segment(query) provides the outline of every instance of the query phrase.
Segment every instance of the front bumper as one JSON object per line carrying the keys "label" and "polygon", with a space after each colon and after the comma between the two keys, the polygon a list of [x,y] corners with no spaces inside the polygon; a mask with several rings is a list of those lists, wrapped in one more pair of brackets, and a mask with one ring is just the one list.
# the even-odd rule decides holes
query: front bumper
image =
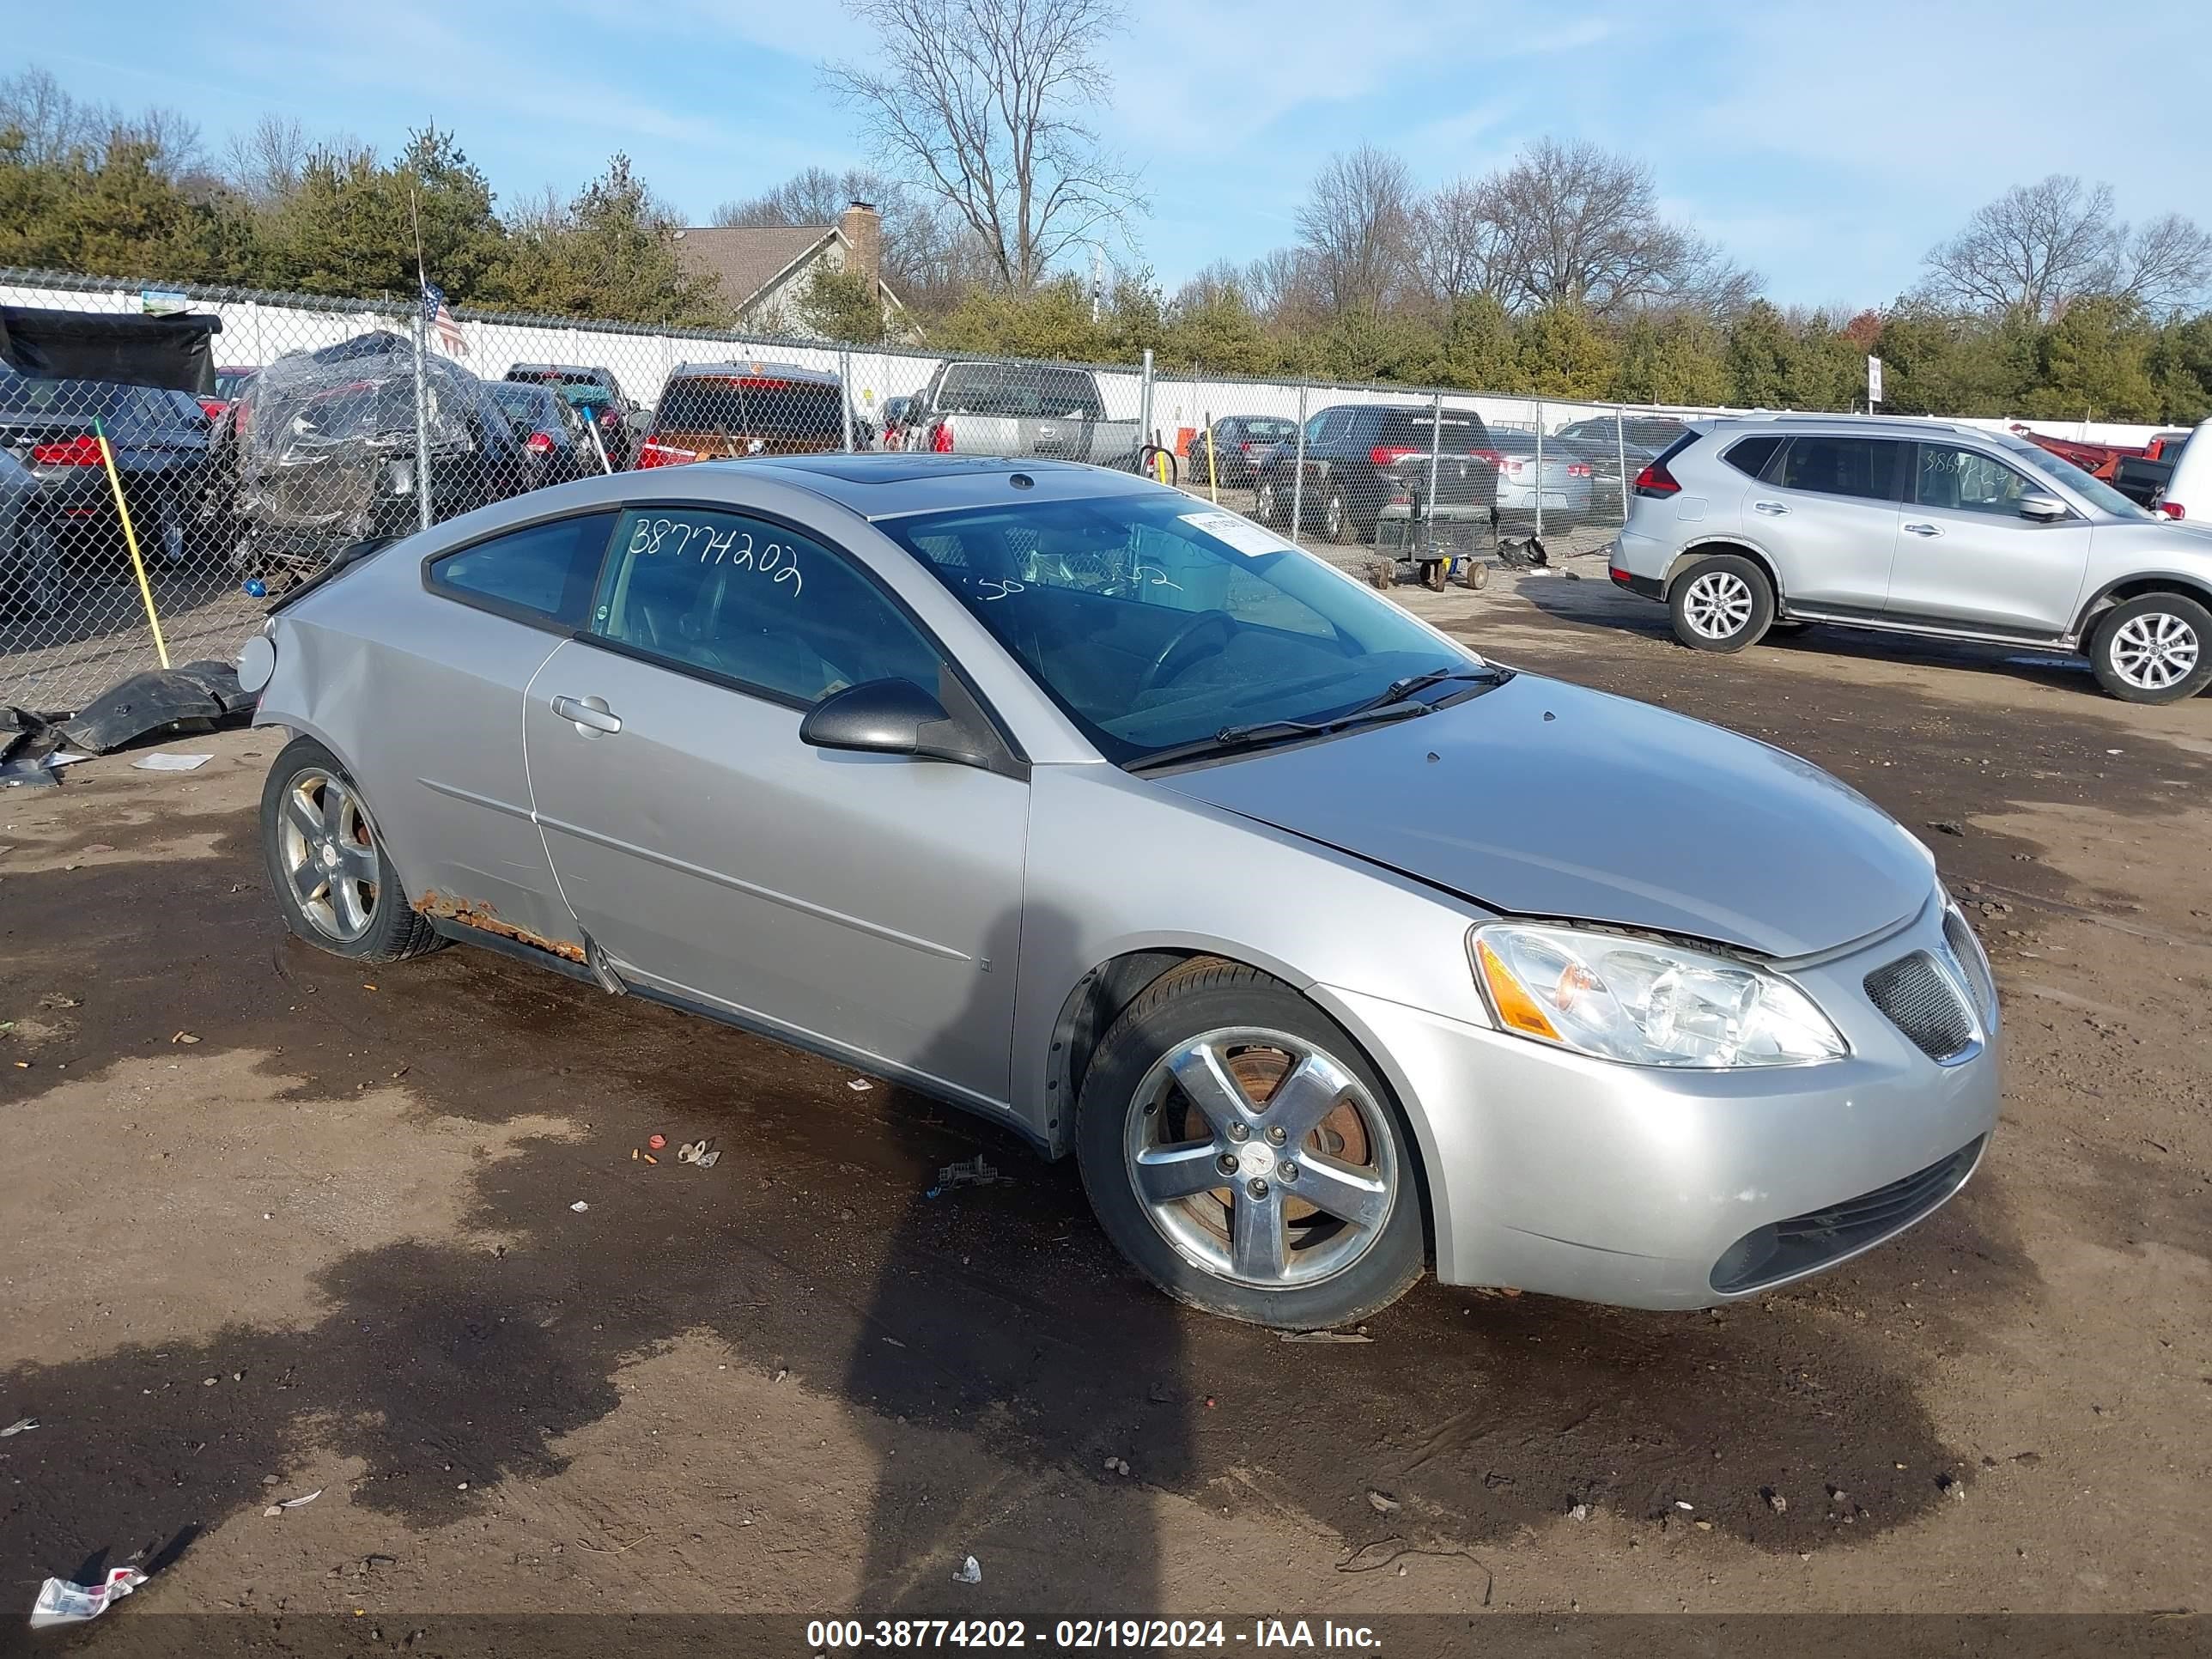
{"label": "front bumper", "polygon": [[1861,984],[1867,974],[1918,949],[1941,948],[1941,910],[1934,905],[1906,927],[1830,962],[1790,971],[1844,1031],[1852,1053],[1827,1065],[1723,1072],[1668,1071],[1597,1060],[1400,1004],[1324,987],[1343,1018],[1364,1032],[1412,1115],[1428,1180],[1439,1276],[1445,1283],[1508,1286],[1584,1300],[1652,1309],[1695,1308],[1729,1301],[1828,1267],[1893,1237],[1947,1201],[1976,1168],[1998,1114],[1999,1040],[1994,1020],[1971,1057],[1945,1066],[1929,1059],[1870,1003]]}

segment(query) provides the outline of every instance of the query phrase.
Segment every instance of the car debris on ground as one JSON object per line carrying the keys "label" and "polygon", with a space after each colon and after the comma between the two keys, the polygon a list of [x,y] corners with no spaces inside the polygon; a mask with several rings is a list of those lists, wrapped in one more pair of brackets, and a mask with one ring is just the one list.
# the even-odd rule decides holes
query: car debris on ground
{"label": "car debris on ground", "polygon": [[979,1154],[974,1158],[943,1166],[939,1172],[937,1184],[927,1189],[924,1197],[933,1200],[945,1192],[964,1186],[988,1186],[1012,1181]]}
{"label": "car debris on ground", "polygon": [[189,772],[196,769],[213,758],[210,753],[181,753],[157,751],[131,762],[133,769],[154,772]]}
{"label": "car debris on ground", "polygon": [[118,1600],[145,1584],[148,1577],[137,1568],[125,1566],[111,1570],[99,1585],[86,1586],[54,1577],[46,1578],[39,1592],[28,1622],[33,1629],[85,1621],[98,1617]]}
{"label": "car debris on ground", "polygon": [[965,1584],[978,1584],[981,1579],[981,1572],[979,1563],[973,1554],[966,1556],[961,1566],[955,1570],[951,1576],[952,1582]]}

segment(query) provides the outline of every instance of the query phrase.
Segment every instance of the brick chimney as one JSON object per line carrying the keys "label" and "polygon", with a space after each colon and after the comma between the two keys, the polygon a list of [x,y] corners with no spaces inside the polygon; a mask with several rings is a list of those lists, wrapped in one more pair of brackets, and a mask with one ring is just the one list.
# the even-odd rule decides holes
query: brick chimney
{"label": "brick chimney", "polygon": [[882,221],[874,204],[857,200],[852,202],[840,216],[839,228],[849,245],[846,262],[846,270],[862,276],[872,288],[879,283],[882,258]]}

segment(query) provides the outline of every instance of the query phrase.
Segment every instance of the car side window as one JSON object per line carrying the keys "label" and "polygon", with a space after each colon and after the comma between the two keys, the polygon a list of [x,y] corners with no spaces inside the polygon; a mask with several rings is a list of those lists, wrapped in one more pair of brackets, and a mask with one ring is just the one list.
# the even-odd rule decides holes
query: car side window
{"label": "car side window", "polygon": [[1759,434],[1741,440],[1725,452],[1723,458],[1730,466],[1755,478],[1762,477],[1784,440],[1778,435]]}
{"label": "car side window", "polygon": [[591,630],[607,640],[682,666],[702,670],[807,706],[853,684],[884,678],[904,679],[933,690],[939,682],[939,654],[889,597],[844,556],[784,526],[734,513],[672,506],[624,511],[592,611]]}
{"label": "car side window", "polygon": [[2022,474],[2002,462],[1975,451],[1948,445],[1923,443],[1917,447],[1917,501],[1921,506],[2017,518],[2021,500],[2036,489]]}
{"label": "car side window", "polygon": [[495,536],[433,560],[427,568],[431,587],[521,620],[546,622],[574,629],[584,624],[613,516],[602,513],[556,520]]}
{"label": "car side window", "polygon": [[1901,443],[1893,440],[1811,435],[1791,437],[1777,482],[1784,488],[1884,501],[1897,500]]}

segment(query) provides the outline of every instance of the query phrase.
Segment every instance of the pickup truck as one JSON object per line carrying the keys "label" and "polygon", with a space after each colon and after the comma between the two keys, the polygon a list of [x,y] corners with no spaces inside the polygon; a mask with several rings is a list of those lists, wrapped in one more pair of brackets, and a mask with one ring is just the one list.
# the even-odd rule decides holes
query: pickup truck
{"label": "pickup truck", "polygon": [[1136,470],[1141,440],[1138,419],[1109,419],[1096,376],[1084,369],[981,361],[952,361],[940,365],[907,412],[908,449],[1010,457],[1036,456]]}

